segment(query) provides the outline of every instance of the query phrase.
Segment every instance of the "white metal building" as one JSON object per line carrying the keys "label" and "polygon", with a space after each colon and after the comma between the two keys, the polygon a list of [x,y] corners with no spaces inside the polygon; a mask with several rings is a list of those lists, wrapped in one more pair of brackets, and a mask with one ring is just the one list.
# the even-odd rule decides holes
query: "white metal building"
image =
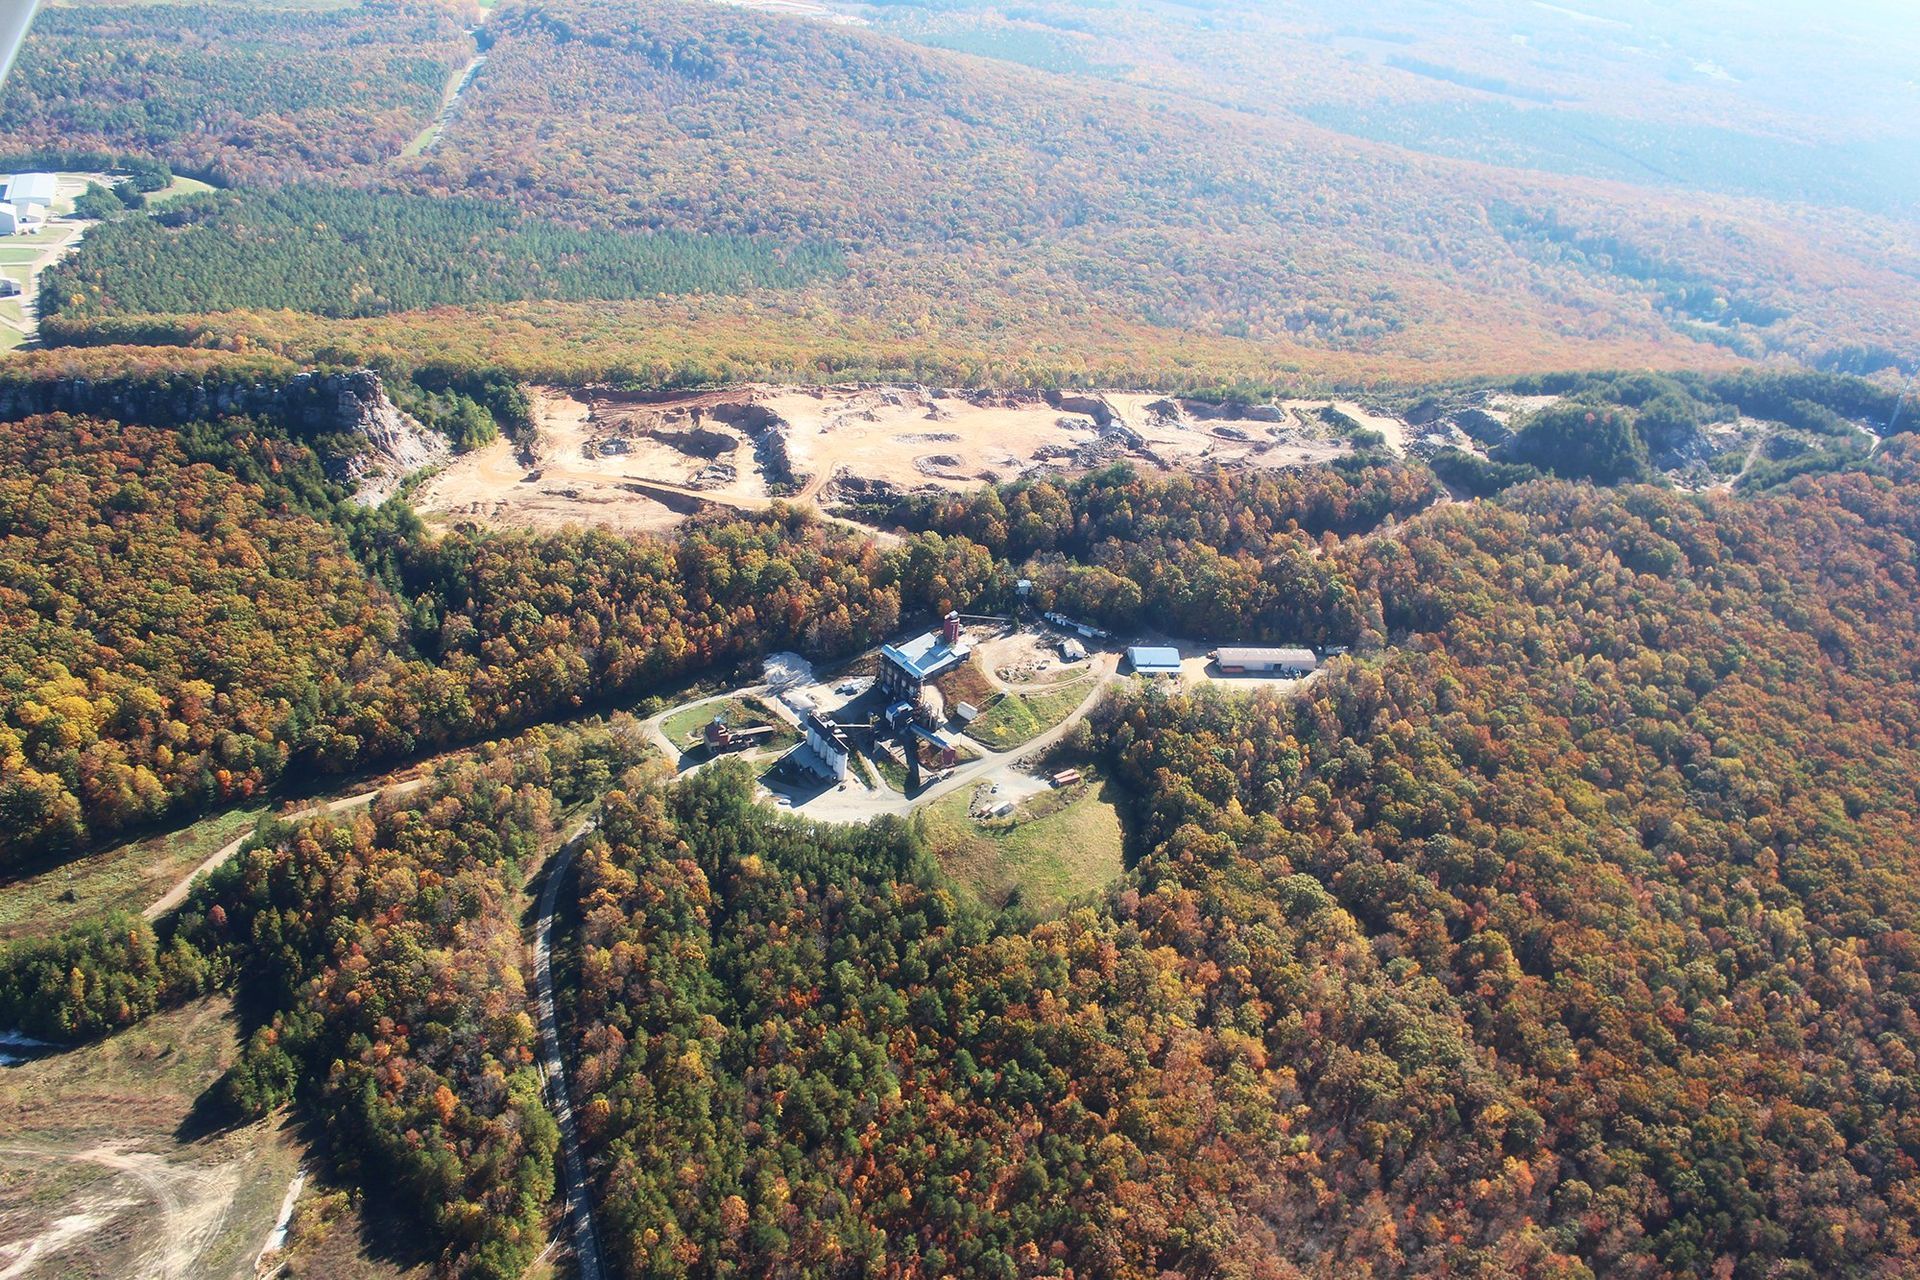
{"label": "white metal building", "polygon": [[57,179],[53,173],[36,172],[16,174],[7,179],[6,201],[24,212],[29,212],[36,205],[43,210],[53,204],[57,191]]}
{"label": "white metal building", "polygon": [[1221,647],[1214,656],[1223,674],[1301,676],[1318,669],[1319,660],[1311,649],[1299,647]]}

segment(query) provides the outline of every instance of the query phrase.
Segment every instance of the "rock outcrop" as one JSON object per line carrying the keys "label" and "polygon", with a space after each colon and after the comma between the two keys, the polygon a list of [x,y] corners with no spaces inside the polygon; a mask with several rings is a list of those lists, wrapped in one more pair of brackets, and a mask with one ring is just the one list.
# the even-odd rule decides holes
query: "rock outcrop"
{"label": "rock outcrop", "polygon": [[406,475],[449,456],[447,440],[427,430],[392,403],[375,371],[361,370],[296,372],[282,379],[241,379],[213,375],[185,378],[159,370],[152,375],[99,379],[60,377],[0,382],[0,422],[16,421],[36,414],[64,412],[164,428],[231,417],[257,417],[280,423],[289,434],[311,443],[335,479],[354,486],[360,500],[375,504],[391,494]]}
{"label": "rock outcrop", "polygon": [[1103,428],[1115,420],[1115,415],[1111,407],[1103,397],[1048,390],[1044,394],[1045,402],[1051,407],[1070,413],[1083,414],[1092,418]]}
{"label": "rock outcrop", "polygon": [[297,375],[295,379],[319,377],[329,380],[327,385],[315,388],[315,399],[323,400],[330,390],[334,400],[331,416],[332,429],[359,438],[364,447],[344,455],[332,464],[338,478],[353,486],[357,500],[375,506],[393,494],[406,477],[423,468],[446,460],[452,452],[446,438],[427,430],[391,402],[375,373],[368,369],[340,375]]}

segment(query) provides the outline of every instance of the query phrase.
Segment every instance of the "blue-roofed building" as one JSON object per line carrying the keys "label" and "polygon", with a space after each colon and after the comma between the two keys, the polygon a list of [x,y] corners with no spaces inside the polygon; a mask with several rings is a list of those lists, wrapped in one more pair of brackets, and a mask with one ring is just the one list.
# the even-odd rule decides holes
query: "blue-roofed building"
{"label": "blue-roofed building", "polygon": [[946,618],[940,631],[927,633],[897,645],[884,645],[881,650],[882,668],[879,684],[889,697],[916,702],[923,686],[968,660],[971,649],[962,641],[958,613],[952,613]]}
{"label": "blue-roofed building", "polygon": [[1127,651],[1129,663],[1135,673],[1150,676],[1178,676],[1181,671],[1181,659],[1178,649],[1171,647],[1143,646],[1131,646]]}

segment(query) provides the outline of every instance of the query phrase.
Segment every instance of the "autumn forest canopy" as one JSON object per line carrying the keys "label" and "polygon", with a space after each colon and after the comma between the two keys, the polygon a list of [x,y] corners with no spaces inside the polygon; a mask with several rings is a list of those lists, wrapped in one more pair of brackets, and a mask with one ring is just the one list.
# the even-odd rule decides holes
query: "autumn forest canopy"
{"label": "autumn forest canopy", "polygon": [[[301,359],[431,345],[459,361],[512,367],[529,377],[612,376],[664,362],[716,381],[741,375],[1188,383],[1425,380],[1477,373],[1715,364],[1779,354],[1814,363],[1862,350],[1883,361],[1912,345],[1910,197],[1828,201],[1833,184],[1732,196],[1698,155],[1647,157],[1654,173],[1703,175],[1698,189],[1665,177],[1643,191],[1552,156],[1505,155],[1503,167],[1370,140],[1370,119],[1397,112],[1438,120],[1434,96],[1485,116],[1485,74],[1455,83],[1406,70],[1407,49],[1454,38],[1411,22],[1396,44],[1354,36],[1314,6],[1230,6],[1219,28],[1052,1],[1011,14],[978,6],[884,6],[871,30],[689,0],[496,6],[481,22],[455,5],[378,2],[266,9],[225,3],[63,6],[35,28],[0,123],[22,161],[144,155],[239,192],[198,209],[168,203],[88,240],[47,290],[57,341],[148,340],[264,344]],[[1669,136],[1719,98],[1674,78],[1648,83],[1635,135]],[[1769,103],[1775,133],[1815,128],[1805,101]],[[1544,103],[1605,98],[1589,74],[1540,93]],[[1844,161],[1847,173],[1903,174],[1897,133],[1873,163]],[[1591,34],[1561,18],[1569,56],[1593,56]],[[438,238],[463,247],[438,262],[421,246]],[[1347,134],[1324,127],[1336,107],[1354,112]],[[1075,60],[1027,56],[1031,48],[1083,50]],[[302,313],[366,323],[316,327]]]}
{"label": "autumn forest canopy", "polygon": [[[1909,31],[1870,0],[1800,39],[1794,80],[1774,35],[1634,1],[1355,12],[1330,0],[1227,0],[1192,10],[1065,0],[822,5],[826,18],[700,0],[80,2],[42,12],[0,103],[5,165],[69,174],[55,224],[85,232],[0,313],[31,348],[0,355],[0,1101],[22,1180],[0,1179],[0,1264],[77,1266],[160,1232],[196,1251],[184,1274],[249,1275],[296,1161],[307,1173],[269,1262],[289,1276],[1167,1280],[1467,1276],[1499,1280],[1897,1280],[1920,1273],[1920,417],[1907,380],[1920,333]],[[1045,658],[977,659],[939,692],[988,707],[981,771],[916,786],[860,716],[848,784],[776,785],[775,751],[715,760],[709,721],[801,739],[763,663],[797,652],[856,707],[890,643],[947,616],[1079,618],[1092,653],[1038,684],[1067,633],[1008,626]],[[1312,647],[1321,671],[1304,682],[1137,676],[1122,653],[1138,641]],[[913,455],[906,482],[827,453],[837,429]],[[244,1249],[179,1228],[214,1193]],[[1111,845],[1093,873],[1039,886],[1099,831]],[[222,1185],[243,1151],[281,1152],[287,1172]],[[212,1046],[157,1043],[190,1010]],[[985,894],[967,859],[992,857],[1012,891]]]}
{"label": "autumn forest canopy", "polygon": [[[886,548],[798,511],[696,522],[670,540],[425,530],[401,505],[355,506],[299,435],[247,418],[166,428],[51,414],[15,424],[5,506],[8,858],[25,868],[122,831],[271,791],[284,777],[395,762],[646,695],[773,648],[847,654],[949,605],[1001,608],[1021,575],[1049,602],[1121,627],[1164,625],[1355,648],[1305,696],[1120,692],[1101,705],[1065,748],[1121,784],[1136,854],[1124,879],[1052,920],[965,905],[912,821],[821,829],[760,808],[749,776],[723,769],[673,784],[629,717],[526,732],[437,770],[428,791],[353,814],[272,826],[158,926],[124,916],[10,948],[0,969],[0,1020],[56,1040],[98,1035],[208,990],[233,990],[253,1032],[215,1100],[245,1116],[289,1101],[325,1121],[340,1178],[395,1187],[456,1273],[512,1276],[538,1248],[555,1181],[555,1134],[536,1081],[513,901],[583,802],[601,806],[570,895],[581,924],[564,960],[579,1129],[610,1264],[631,1275],[919,1268],[928,1275],[1157,1275],[1252,1263],[1257,1273],[1710,1274],[1898,1274],[1915,1261],[1916,813],[1913,680],[1920,459],[1904,434],[1864,462],[1741,496],[1529,480],[1488,501],[1446,504],[1430,471],[1388,456],[1293,472],[1167,480],[1124,469],[900,509],[907,541]],[[1668,385],[1662,395],[1866,395],[1864,383]],[[1638,432],[1645,385],[1581,391]],[[425,1004],[406,976],[423,946],[454,986]]]}

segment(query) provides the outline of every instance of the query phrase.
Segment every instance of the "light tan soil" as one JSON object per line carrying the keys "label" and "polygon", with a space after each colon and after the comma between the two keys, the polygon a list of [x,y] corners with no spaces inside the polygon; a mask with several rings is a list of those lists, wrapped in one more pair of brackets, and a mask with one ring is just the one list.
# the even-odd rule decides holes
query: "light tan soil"
{"label": "light tan soil", "polygon": [[250,1277],[300,1153],[274,1119],[227,1130],[203,1125],[194,1115],[194,1104],[237,1054],[236,1028],[226,1001],[209,999],[161,1015],[101,1042],[0,1071],[0,1276],[153,1277],[193,1280]]}
{"label": "light tan soil", "polygon": [[[536,390],[536,438],[527,449],[502,441],[456,459],[415,495],[419,511],[442,522],[553,527],[590,523],[629,532],[659,531],[712,506],[756,510],[778,498],[813,506],[924,489],[964,491],[1033,474],[1076,474],[1122,459],[1146,471],[1295,467],[1326,462],[1351,448],[1307,413],[1242,417],[1202,404],[1145,393],[1086,393],[1058,408],[1037,392],[948,391],[905,386],[811,387],[751,385],[706,392],[664,395]],[[1401,424],[1342,403],[1343,411],[1402,445]],[[1096,423],[1097,403],[1110,411],[1110,425]]]}

